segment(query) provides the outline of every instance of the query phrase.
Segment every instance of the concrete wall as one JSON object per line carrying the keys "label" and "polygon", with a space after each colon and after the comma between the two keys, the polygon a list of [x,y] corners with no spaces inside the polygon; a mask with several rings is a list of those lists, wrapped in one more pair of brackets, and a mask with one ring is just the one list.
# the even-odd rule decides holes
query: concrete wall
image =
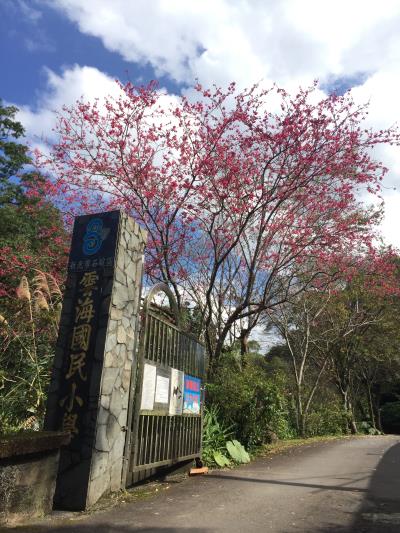
{"label": "concrete wall", "polygon": [[53,505],[53,498],[58,468],[59,452],[60,446],[69,442],[69,435],[63,434],[51,434],[43,432],[26,432],[19,435],[0,438],[0,525],[13,525],[21,523],[31,518],[41,517],[51,512]]}

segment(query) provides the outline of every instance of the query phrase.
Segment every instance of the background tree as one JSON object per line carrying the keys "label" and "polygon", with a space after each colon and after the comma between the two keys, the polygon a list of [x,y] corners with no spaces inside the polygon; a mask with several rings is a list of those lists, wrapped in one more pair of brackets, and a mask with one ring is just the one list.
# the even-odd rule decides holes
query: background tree
{"label": "background tree", "polygon": [[290,355],[290,367],[294,382],[294,394],[296,409],[296,422],[298,434],[303,437],[307,435],[307,421],[314,397],[328,363],[328,352],[324,349],[326,340],[323,328],[317,326],[318,319],[323,314],[330,303],[331,293],[329,287],[319,291],[315,288],[304,291],[293,299],[275,307],[268,314],[269,319],[286,344],[287,351]]}
{"label": "background tree", "polygon": [[[330,382],[334,384],[342,403],[342,411],[346,416],[346,430],[357,433],[356,419],[368,420],[371,427],[376,429],[379,412],[378,392],[398,363],[398,334],[394,322],[400,286],[396,269],[396,258],[390,250],[384,250],[360,262],[357,267],[350,265],[343,270],[348,273],[345,278],[339,267],[328,285],[311,287],[294,298],[268,311],[268,319],[285,343],[285,349],[281,354],[286,362],[286,368],[292,375],[292,390],[296,405],[296,422],[298,433],[304,436],[309,433],[308,419],[314,408],[313,403],[322,387],[332,397]],[[382,272],[383,264],[386,269]]]}
{"label": "background tree", "polygon": [[24,132],[23,126],[15,118],[18,108],[11,106],[3,106],[0,99],[0,295],[13,295],[22,275],[31,275],[34,268],[51,273],[59,280],[63,277],[69,242],[69,237],[65,230],[60,212],[50,201],[46,200],[47,181],[45,177],[33,169],[27,146],[21,142]]}
{"label": "background tree", "polygon": [[343,406],[348,418],[348,429],[353,433],[357,433],[356,418],[357,407],[363,411],[363,403],[366,407],[366,417],[374,429],[381,429],[379,412],[380,406],[379,390],[398,374],[399,357],[397,348],[399,339],[396,321],[399,295],[388,292],[390,284],[393,289],[399,289],[398,275],[393,270],[391,280],[386,279],[384,288],[380,283],[380,273],[375,273],[372,280],[365,272],[360,271],[335,297],[319,325],[328,329],[328,350],[332,377],[342,398]]}
{"label": "background tree", "polygon": [[148,279],[166,281],[175,292],[179,306],[189,297],[201,311],[204,337],[212,366],[219,358],[234,327],[306,288],[315,277],[323,277],[326,272],[316,269],[306,273],[307,262],[326,264],[327,258],[337,257],[349,249],[361,254],[371,242],[376,218],[362,208],[356,198],[360,187],[376,193],[386,168],[371,158],[371,148],[381,143],[399,143],[399,134],[393,129],[376,132],[365,130],[362,123],[366,110],[354,104],[349,96],[330,96],[315,104],[314,87],[300,91],[293,97],[277,87],[267,90],[258,86],[238,93],[233,84],[225,91],[197,88],[199,98],[191,100],[179,96],[169,105],[165,96],[153,86],[137,88],[128,83],[120,88],[120,96],[93,103],[82,101],[60,113],[57,130],[60,137],[50,157],[41,160],[57,178],[52,191],[61,192],[65,201],[86,211],[122,207],[149,231],[146,264]]}

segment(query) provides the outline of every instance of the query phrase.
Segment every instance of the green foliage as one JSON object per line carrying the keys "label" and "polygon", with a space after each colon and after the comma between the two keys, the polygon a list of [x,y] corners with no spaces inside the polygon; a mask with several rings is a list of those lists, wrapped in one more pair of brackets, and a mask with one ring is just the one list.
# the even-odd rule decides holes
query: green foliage
{"label": "green foliage", "polygon": [[197,338],[199,338],[201,334],[203,327],[203,321],[204,317],[199,306],[190,307],[185,305],[180,308],[180,325],[182,329],[193,335]]}
{"label": "green foliage", "polygon": [[13,430],[26,429],[39,429],[42,423],[45,409],[46,395],[54,352],[54,346],[57,333],[61,302],[61,291],[55,279],[41,272],[37,272],[30,283],[24,276],[16,292],[16,297],[8,301],[9,309],[14,311],[0,317],[0,433],[6,433]]}
{"label": "green foliage", "polygon": [[369,421],[364,421],[359,424],[359,431],[367,435],[380,435],[383,433],[371,425]]}
{"label": "green foliage", "polygon": [[230,460],[224,455],[219,451],[215,451],[213,454],[213,458],[215,462],[218,466],[222,468],[230,466],[231,464]]}
{"label": "green foliage", "polygon": [[61,298],[60,284],[64,274],[69,238],[64,228],[61,212],[46,200],[47,181],[45,177],[32,170],[28,147],[21,142],[24,135],[24,128],[15,118],[18,109],[12,106],[4,107],[0,101],[0,341],[0,432],[24,428],[39,428],[43,417],[47,388],[57,332]]}
{"label": "green foliage", "polygon": [[236,437],[248,447],[257,446],[269,440],[269,435],[272,431],[280,438],[285,438],[293,435],[289,423],[288,404],[285,394],[284,376],[276,374],[273,379],[268,376],[268,372],[263,360],[260,356],[248,356],[242,369],[239,368],[236,359],[226,354],[221,366],[216,372],[211,383],[207,384],[207,400],[209,404],[218,406],[220,416],[225,424],[233,426]]}
{"label": "green foliage", "polygon": [[338,399],[332,398],[332,395],[327,395],[327,399],[323,402],[316,402],[307,419],[307,436],[310,437],[328,435],[338,435],[346,433],[347,421],[347,416],[342,408]]}
{"label": "green foliage", "polygon": [[226,442],[226,447],[231,458],[237,463],[246,463],[250,462],[250,457],[248,453],[240,442],[236,440]]}
{"label": "green foliage", "polygon": [[[11,239],[17,238],[22,234],[20,227],[22,224],[25,230],[33,226],[29,237],[35,237],[35,221],[30,219],[25,210],[23,218],[18,208],[31,208],[39,203],[43,192],[42,188],[46,181],[38,172],[27,170],[26,166],[33,163],[28,153],[28,146],[20,142],[20,138],[24,136],[25,131],[21,123],[14,119],[19,108],[12,106],[4,107],[0,98],[0,198],[1,230],[3,239],[12,230]],[[47,222],[54,223],[54,216],[58,213],[54,207],[47,205],[49,212],[42,215],[47,217]]]}
{"label": "green foliage", "polygon": [[214,406],[204,408],[203,437],[203,445],[202,458],[206,465],[211,465],[216,464],[219,466],[228,466],[230,463],[223,453],[226,451],[226,442],[232,437],[232,428],[220,422],[220,414],[218,408]]}
{"label": "green foliage", "polygon": [[[250,456],[240,442],[234,439],[230,440],[232,436],[232,427],[229,427],[220,421],[220,413],[218,407],[212,406],[204,410],[203,445],[202,458],[204,463],[210,466],[217,466],[222,468],[232,466],[232,461],[235,463],[248,463],[250,460]],[[226,456],[227,451],[231,459]]]}
{"label": "green foliage", "polygon": [[18,109],[12,106],[4,107],[0,101],[0,296],[9,295],[18,283],[22,274],[29,275],[34,268],[55,274],[65,267],[69,238],[64,228],[61,214],[58,209],[46,200],[46,191],[49,184],[45,177],[30,167],[32,162],[28,152],[28,147],[21,142],[25,128],[14,118]]}
{"label": "green foliage", "polygon": [[31,162],[30,158],[27,154],[28,148],[24,145],[15,141],[24,135],[24,127],[14,118],[18,110],[15,106],[4,107],[0,98],[0,205],[15,199],[22,195],[23,197],[23,192],[18,182],[9,180],[10,177],[15,176],[23,166]]}

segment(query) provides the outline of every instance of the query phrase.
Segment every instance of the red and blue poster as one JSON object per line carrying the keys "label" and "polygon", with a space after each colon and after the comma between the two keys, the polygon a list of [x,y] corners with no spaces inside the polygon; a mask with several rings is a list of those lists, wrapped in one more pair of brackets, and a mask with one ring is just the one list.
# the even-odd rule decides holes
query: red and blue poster
{"label": "red and blue poster", "polygon": [[201,392],[201,379],[187,375],[185,375],[184,380],[183,414],[200,414]]}

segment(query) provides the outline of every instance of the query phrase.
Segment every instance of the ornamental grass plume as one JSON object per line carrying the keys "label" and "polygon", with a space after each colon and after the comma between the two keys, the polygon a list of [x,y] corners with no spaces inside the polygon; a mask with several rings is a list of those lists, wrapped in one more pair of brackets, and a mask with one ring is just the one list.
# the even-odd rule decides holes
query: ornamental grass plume
{"label": "ornamental grass plume", "polygon": [[35,430],[39,429],[38,417],[34,415],[31,416],[21,423],[20,428],[22,429],[26,429]]}
{"label": "ornamental grass plume", "polygon": [[41,291],[44,296],[48,299],[50,303],[53,303],[53,298],[55,297],[56,301],[62,297],[62,292],[58,283],[56,279],[52,274],[43,272],[42,270],[35,269],[36,274],[32,281],[33,285],[35,289]]}
{"label": "ornamental grass plume", "polygon": [[50,288],[48,283],[47,278],[45,273],[39,270],[36,270],[37,274],[35,276],[32,281],[35,291],[39,291],[43,294],[44,293],[50,297],[51,295]]}
{"label": "ornamental grass plume", "polygon": [[34,308],[36,312],[43,310],[53,312],[50,320],[54,329],[55,333],[57,333],[61,313],[62,303],[62,292],[58,282],[54,276],[37,269],[34,270],[36,274],[32,280],[32,284],[34,289]]}
{"label": "ornamental grass plume", "polygon": [[31,294],[28,280],[27,280],[26,276],[22,276],[20,283],[17,289],[16,288],[16,292],[18,299],[23,300],[31,301]]}
{"label": "ornamental grass plume", "polygon": [[45,296],[42,291],[43,290],[37,289],[33,292],[34,302],[35,309],[36,311],[43,310],[49,311],[50,308]]}
{"label": "ornamental grass plume", "polygon": [[58,297],[62,297],[62,292],[60,288],[59,284],[56,279],[52,274],[48,273],[46,275],[50,292],[51,295],[54,296]]}
{"label": "ornamental grass plume", "polygon": [[9,326],[8,322],[4,316],[0,314],[0,335],[2,336],[3,340],[8,339],[9,335]]}

